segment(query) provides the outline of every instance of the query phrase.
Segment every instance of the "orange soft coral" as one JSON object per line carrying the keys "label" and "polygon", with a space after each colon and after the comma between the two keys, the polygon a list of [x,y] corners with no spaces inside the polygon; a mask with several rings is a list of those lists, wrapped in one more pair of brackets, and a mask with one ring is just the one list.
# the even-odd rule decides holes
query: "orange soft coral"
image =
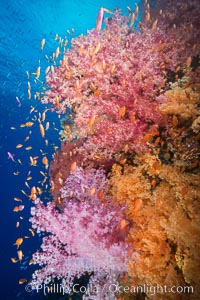
{"label": "orange soft coral", "polygon": [[[199,201],[200,189],[197,184],[200,180],[200,175],[185,173],[181,173],[180,169],[170,165],[163,164],[155,155],[148,154],[137,156],[134,161],[135,166],[124,166],[124,168],[114,165],[111,177],[111,193],[114,199],[117,199],[121,203],[128,205],[127,214],[127,223],[130,229],[128,240],[132,247],[133,251],[130,255],[129,262],[129,275],[135,284],[166,285],[168,286],[189,284],[198,289],[199,276],[197,276],[198,272],[198,262],[200,254],[198,247],[200,232],[200,220],[197,214],[200,208]],[[136,206],[140,198],[140,205],[136,210]],[[160,296],[151,299],[161,299]]]}

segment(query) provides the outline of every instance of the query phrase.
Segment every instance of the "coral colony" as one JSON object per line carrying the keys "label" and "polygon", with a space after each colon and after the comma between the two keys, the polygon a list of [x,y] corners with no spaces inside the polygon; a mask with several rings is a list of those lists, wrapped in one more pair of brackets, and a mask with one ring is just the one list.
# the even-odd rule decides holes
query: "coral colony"
{"label": "coral colony", "polygon": [[[199,53],[200,27],[199,20],[200,2],[195,0],[188,1],[168,1],[162,6],[152,9],[145,0],[144,7],[132,9],[128,7],[128,15],[122,15],[119,9],[112,11],[100,8],[96,28],[71,40],[72,46],[65,51],[59,66],[50,66],[46,76],[46,93],[38,96],[42,103],[50,105],[59,114],[66,114],[66,118],[62,119],[61,150],[56,153],[50,166],[51,190],[54,200],[46,205],[39,199],[34,199],[35,205],[31,210],[32,228],[44,234],[41,249],[33,254],[34,263],[41,267],[33,273],[32,286],[57,282],[67,287],[72,287],[75,279],[85,275],[89,276],[89,282],[101,287],[118,282],[130,289],[141,285],[173,287],[178,286],[183,288],[175,293],[159,290],[153,296],[147,288],[143,294],[112,291],[108,288],[93,291],[88,295],[84,295],[85,299],[155,299],[197,299],[200,293],[199,250],[200,235],[199,144],[200,137],[199,96]],[[189,293],[183,292],[186,286],[193,287],[194,291]],[[139,11],[143,16],[141,22],[137,21]],[[103,21],[106,28],[101,27]]]}

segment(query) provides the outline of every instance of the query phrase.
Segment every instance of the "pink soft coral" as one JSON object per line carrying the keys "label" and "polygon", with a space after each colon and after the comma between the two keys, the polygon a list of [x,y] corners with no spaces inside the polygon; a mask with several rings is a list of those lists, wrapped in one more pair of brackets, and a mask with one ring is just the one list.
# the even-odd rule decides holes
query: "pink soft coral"
{"label": "pink soft coral", "polygon": [[40,232],[47,232],[51,235],[43,237],[42,251],[38,251],[33,255],[34,263],[39,264],[43,268],[33,273],[33,285],[48,281],[51,277],[54,278],[62,279],[63,284],[71,285],[75,276],[79,277],[86,272],[94,272],[94,278],[99,279],[107,274],[119,274],[126,271],[126,263],[125,258],[127,254],[127,245],[125,241],[126,233],[120,226],[120,222],[123,217],[123,209],[118,205],[114,205],[109,201],[109,197],[105,194],[107,181],[103,171],[99,170],[89,169],[84,171],[82,168],[78,168],[67,179],[64,186],[61,191],[61,195],[65,199],[63,212],[59,212],[52,203],[48,203],[46,207],[38,198],[35,202],[35,206],[31,210],[32,218],[30,219],[33,228]]}
{"label": "pink soft coral", "polygon": [[94,272],[94,276],[100,278],[106,274],[113,273],[118,274],[126,271],[125,257],[127,253],[127,249],[126,245],[119,236],[119,226],[120,218],[114,209],[111,213],[103,204],[96,206],[83,202],[67,202],[63,213],[58,212],[51,202],[46,207],[38,198],[35,207],[31,209],[32,219],[31,217],[32,227],[39,232],[49,232],[50,236],[45,236],[41,245],[42,251],[37,251],[33,256],[34,263],[42,266],[42,269],[36,271],[33,275],[33,286],[46,282],[56,277],[62,280],[64,284],[71,285],[75,276],[79,277],[86,272]]}
{"label": "pink soft coral", "polygon": [[155,122],[158,126],[164,124],[164,120],[161,115],[157,110],[157,96],[161,88],[165,82],[161,64],[163,59],[160,55],[157,44],[162,35],[160,32],[151,34],[147,31],[143,33],[135,31],[128,26],[128,17],[120,16],[119,11],[116,11],[112,19],[105,20],[106,24],[106,29],[97,35],[93,35],[90,31],[86,37],[82,35],[72,40],[72,48],[66,51],[60,66],[56,67],[54,77],[51,72],[47,75],[46,82],[51,89],[47,91],[43,101],[45,103],[52,103],[55,109],[60,113],[65,112],[67,107],[71,107],[76,112],[74,121],[79,131],[79,137],[86,138],[83,148],[88,152],[100,153],[109,156],[121,150],[122,144],[129,143],[129,150],[141,151],[145,149],[144,145],[141,145],[140,142],[146,130]]}

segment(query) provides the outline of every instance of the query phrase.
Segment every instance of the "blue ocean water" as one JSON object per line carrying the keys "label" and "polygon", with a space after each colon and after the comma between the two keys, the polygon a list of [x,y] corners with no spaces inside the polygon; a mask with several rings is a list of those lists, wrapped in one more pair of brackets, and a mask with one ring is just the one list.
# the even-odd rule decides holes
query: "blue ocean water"
{"label": "blue ocean water", "polygon": [[[136,1],[112,0],[93,1],[89,0],[56,0],[31,1],[27,0],[0,0],[0,7],[0,131],[0,185],[1,189],[0,198],[0,238],[1,242],[0,253],[0,299],[4,300],[17,299],[48,299],[41,293],[32,293],[25,290],[26,284],[18,285],[18,279],[23,278],[30,280],[33,267],[28,265],[31,255],[39,246],[41,239],[37,236],[25,239],[22,246],[24,257],[21,263],[11,263],[11,257],[17,257],[17,250],[14,244],[17,238],[27,235],[31,237],[29,219],[32,202],[25,196],[21,190],[31,193],[25,185],[26,176],[32,176],[31,186],[37,185],[43,179],[39,171],[45,171],[40,159],[39,166],[30,168],[30,156],[40,156],[43,151],[50,161],[57,145],[61,145],[58,139],[59,121],[56,114],[48,111],[45,119],[51,123],[55,122],[55,128],[50,126],[47,137],[50,145],[46,147],[44,141],[41,137],[37,125],[30,128],[21,128],[20,124],[31,121],[30,106],[36,107],[40,113],[45,109],[36,99],[27,100],[27,70],[30,74],[37,69],[40,60],[41,70],[46,67],[48,63],[45,55],[50,56],[55,50],[57,45],[54,38],[56,34],[62,37],[67,36],[69,40],[81,34],[86,34],[88,29],[94,28],[98,11],[102,6],[112,10],[116,7],[122,8],[123,12],[127,12],[127,6],[134,8]],[[14,197],[22,199],[25,206],[23,212],[14,213],[13,208],[21,203],[14,201]],[[17,143],[32,147],[31,151],[16,148]],[[30,79],[32,87],[32,96],[36,92],[38,87]],[[40,43],[42,39],[46,40],[44,51],[40,51]],[[29,142],[23,142],[30,130],[32,131]],[[43,196],[49,198],[49,186],[47,186]],[[12,153],[16,162],[8,159],[8,152]],[[19,107],[16,97],[20,98],[21,106]],[[20,226],[16,229],[16,222],[20,221]],[[40,80],[44,80],[43,74]]]}

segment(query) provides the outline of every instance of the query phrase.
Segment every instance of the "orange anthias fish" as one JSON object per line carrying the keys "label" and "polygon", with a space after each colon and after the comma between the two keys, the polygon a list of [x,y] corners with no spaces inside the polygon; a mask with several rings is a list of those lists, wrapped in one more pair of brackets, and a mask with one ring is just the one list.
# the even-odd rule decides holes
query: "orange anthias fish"
{"label": "orange anthias fish", "polygon": [[40,43],[40,49],[43,50],[45,43],[45,39],[42,39]]}
{"label": "orange anthias fish", "polygon": [[23,278],[19,279],[19,284],[22,284],[28,281],[27,280],[26,278]]}
{"label": "orange anthias fish", "polygon": [[43,126],[40,122],[39,128],[40,126],[40,133],[43,139],[45,136],[45,131]]}
{"label": "orange anthias fish", "polygon": [[76,170],[76,166],[77,166],[76,162],[74,162],[72,163],[70,168],[71,172],[74,172]]}
{"label": "orange anthias fish", "polygon": [[95,187],[92,187],[90,190],[89,194],[91,195],[89,196],[93,196],[94,195],[96,190]]}
{"label": "orange anthias fish", "polygon": [[13,263],[17,263],[19,261],[17,259],[12,257],[11,260]]}
{"label": "orange anthias fish", "polygon": [[42,163],[44,164],[46,169],[48,169],[48,164],[49,166],[48,161],[48,160],[46,156],[45,155],[42,159]]}
{"label": "orange anthias fish", "polygon": [[24,255],[22,251],[23,250],[18,250],[17,252],[18,258],[21,263],[22,260]]}
{"label": "orange anthias fish", "polygon": [[32,236],[36,235],[35,234],[33,229],[31,228],[29,228],[30,233],[31,231]]}
{"label": "orange anthias fish", "polygon": [[17,246],[17,250],[23,242],[23,238],[18,238],[14,244],[15,245]]}
{"label": "orange anthias fish", "polygon": [[14,212],[18,212],[23,210],[24,209],[24,205],[18,205],[20,206],[15,206],[13,210]]}
{"label": "orange anthias fish", "polygon": [[113,12],[105,8],[101,7],[99,10],[97,17],[96,24],[96,26],[94,30],[93,29],[93,33],[97,34],[101,29],[102,24],[104,16],[104,12],[108,12],[107,13],[113,14]]}
{"label": "orange anthias fish", "polygon": [[136,14],[132,13],[130,24],[130,28],[131,27],[134,25],[135,19],[135,15]]}
{"label": "orange anthias fish", "polygon": [[124,229],[127,225],[127,223],[125,219],[122,219],[120,223],[121,230],[122,229]]}
{"label": "orange anthias fish", "polygon": [[30,199],[34,201],[35,199],[36,201],[37,195],[37,191],[35,186],[34,185],[31,189],[31,193],[29,197]]}

